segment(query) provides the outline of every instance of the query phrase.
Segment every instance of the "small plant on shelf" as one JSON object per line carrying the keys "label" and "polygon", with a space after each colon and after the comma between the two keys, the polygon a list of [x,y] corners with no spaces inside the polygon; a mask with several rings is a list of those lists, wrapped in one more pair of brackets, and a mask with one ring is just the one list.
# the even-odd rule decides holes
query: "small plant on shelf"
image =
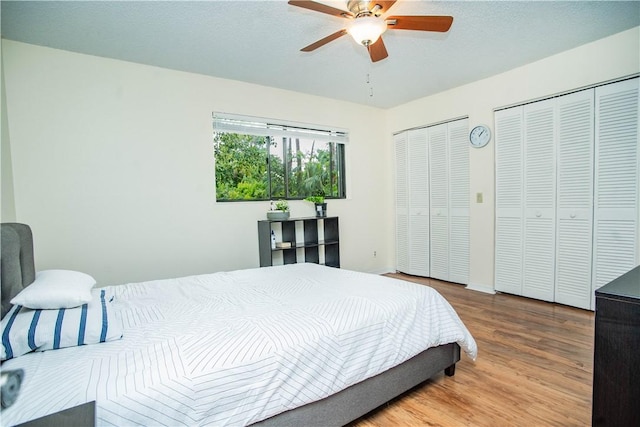
{"label": "small plant on shelf", "polygon": [[315,207],[316,217],[326,217],[326,209],[327,205],[325,201],[324,195],[317,195],[313,196],[307,196],[304,200],[309,202],[314,203]]}
{"label": "small plant on shelf", "polygon": [[290,214],[289,209],[289,205],[287,200],[281,200],[283,199],[275,201],[271,201],[271,207],[267,214],[267,218],[270,220],[285,220],[289,218]]}
{"label": "small plant on shelf", "polygon": [[316,196],[309,196],[304,199],[306,201],[316,204],[321,204],[325,202],[324,196],[320,195]]}
{"label": "small plant on shelf", "polygon": [[279,211],[288,212],[289,210],[288,200],[278,200],[274,202],[273,203],[273,204],[274,209],[271,210]]}

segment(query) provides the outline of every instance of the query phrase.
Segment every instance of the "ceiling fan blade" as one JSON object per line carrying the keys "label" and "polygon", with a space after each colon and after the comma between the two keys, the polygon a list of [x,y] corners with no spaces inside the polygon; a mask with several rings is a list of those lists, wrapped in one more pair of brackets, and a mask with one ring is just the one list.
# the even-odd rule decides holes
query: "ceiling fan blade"
{"label": "ceiling fan blade", "polygon": [[339,9],[309,0],[290,0],[287,2],[291,5],[307,9],[339,17],[354,17],[350,12]]}
{"label": "ceiling fan blade", "polygon": [[386,18],[388,29],[398,29],[423,31],[446,32],[450,29],[453,21],[453,16],[391,16]]}
{"label": "ceiling fan blade", "polygon": [[388,57],[388,54],[386,48],[381,36],[376,42],[368,47],[369,52],[372,62],[376,62]]}
{"label": "ceiling fan blade", "polygon": [[336,32],[305,47],[300,50],[306,52],[310,52],[336,39],[348,33],[346,29],[343,29],[337,32]]}
{"label": "ceiling fan blade", "polygon": [[370,10],[372,10],[376,5],[380,5],[379,14],[383,14],[387,12],[389,8],[390,8],[395,4],[397,0],[374,0],[376,1],[371,1],[370,6]]}

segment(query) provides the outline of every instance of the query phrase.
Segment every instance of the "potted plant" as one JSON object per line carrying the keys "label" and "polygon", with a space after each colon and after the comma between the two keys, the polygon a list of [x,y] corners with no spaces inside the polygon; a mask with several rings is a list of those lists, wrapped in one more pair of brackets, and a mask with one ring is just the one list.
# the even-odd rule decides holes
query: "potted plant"
{"label": "potted plant", "polygon": [[317,195],[315,196],[307,196],[304,200],[309,202],[314,203],[315,207],[316,217],[326,217],[327,205],[325,199],[323,195]]}
{"label": "potted plant", "polygon": [[271,210],[267,212],[267,218],[270,220],[284,220],[288,219],[290,215],[288,201],[286,200],[271,201]]}

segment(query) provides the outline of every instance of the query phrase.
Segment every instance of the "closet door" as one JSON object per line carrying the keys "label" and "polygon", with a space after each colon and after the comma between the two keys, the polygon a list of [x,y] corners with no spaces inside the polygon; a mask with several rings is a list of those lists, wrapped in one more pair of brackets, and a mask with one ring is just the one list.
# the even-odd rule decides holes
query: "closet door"
{"label": "closet door", "polygon": [[446,123],[428,128],[430,167],[429,181],[430,185],[431,236],[430,243],[430,263],[431,277],[443,280],[449,280],[449,244],[448,187],[448,163],[447,142],[448,128]]}
{"label": "closet door", "polygon": [[591,308],[591,283],[593,204],[594,90],[590,89],[557,98],[558,119],[557,134],[557,200],[556,245],[555,301],[560,303],[587,309]]}
{"label": "closet door", "polygon": [[415,275],[428,277],[430,273],[430,240],[429,199],[429,168],[427,128],[408,131],[408,157],[409,173],[407,178],[409,186],[409,268],[408,273]]}
{"label": "closet door", "polygon": [[395,179],[396,240],[396,270],[403,272],[409,272],[409,250],[408,197],[408,165],[407,161],[408,155],[408,132],[404,132],[394,135],[395,163],[396,167]]}
{"label": "closet door", "polygon": [[550,301],[554,300],[555,252],[555,152],[556,145],[555,136],[555,99],[524,105],[524,212],[523,295],[529,297]]}
{"label": "closet door", "polygon": [[594,234],[593,291],[637,265],[639,261],[638,252],[638,240],[639,202],[638,191],[639,183],[638,170],[640,166],[638,158],[639,144],[638,124],[639,120],[639,78],[595,88],[595,183],[594,206]]}
{"label": "closet door", "polygon": [[448,134],[449,160],[448,164],[449,186],[449,280],[456,283],[469,284],[469,242],[470,238],[469,211],[469,134],[468,118],[448,123]]}
{"label": "closet door", "polygon": [[523,221],[523,154],[524,150],[523,141],[523,108],[521,106],[495,112],[495,148],[496,170],[496,231],[495,254],[495,290],[518,295],[522,295]]}

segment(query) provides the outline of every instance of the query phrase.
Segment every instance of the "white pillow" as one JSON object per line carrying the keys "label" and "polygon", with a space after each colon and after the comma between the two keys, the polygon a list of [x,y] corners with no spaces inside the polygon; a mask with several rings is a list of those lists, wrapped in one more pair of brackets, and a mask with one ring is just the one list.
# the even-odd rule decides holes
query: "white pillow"
{"label": "white pillow", "polygon": [[11,300],[11,304],[18,305],[33,309],[49,309],[72,308],[90,302],[92,298],[91,294],[91,290],[96,283],[95,279],[89,275],[77,271],[61,270],[44,270],[36,273],[36,277],[34,282],[23,290]]}
{"label": "white pillow", "polygon": [[33,351],[54,350],[67,347],[101,343],[122,338],[122,324],[120,319],[115,313],[112,304],[114,297],[106,290],[99,287],[90,292],[93,296],[90,302],[79,307],[67,309],[61,308],[56,310],[44,309],[33,310],[19,305],[14,305],[0,323],[2,342],[1,360],[11,359]]}

